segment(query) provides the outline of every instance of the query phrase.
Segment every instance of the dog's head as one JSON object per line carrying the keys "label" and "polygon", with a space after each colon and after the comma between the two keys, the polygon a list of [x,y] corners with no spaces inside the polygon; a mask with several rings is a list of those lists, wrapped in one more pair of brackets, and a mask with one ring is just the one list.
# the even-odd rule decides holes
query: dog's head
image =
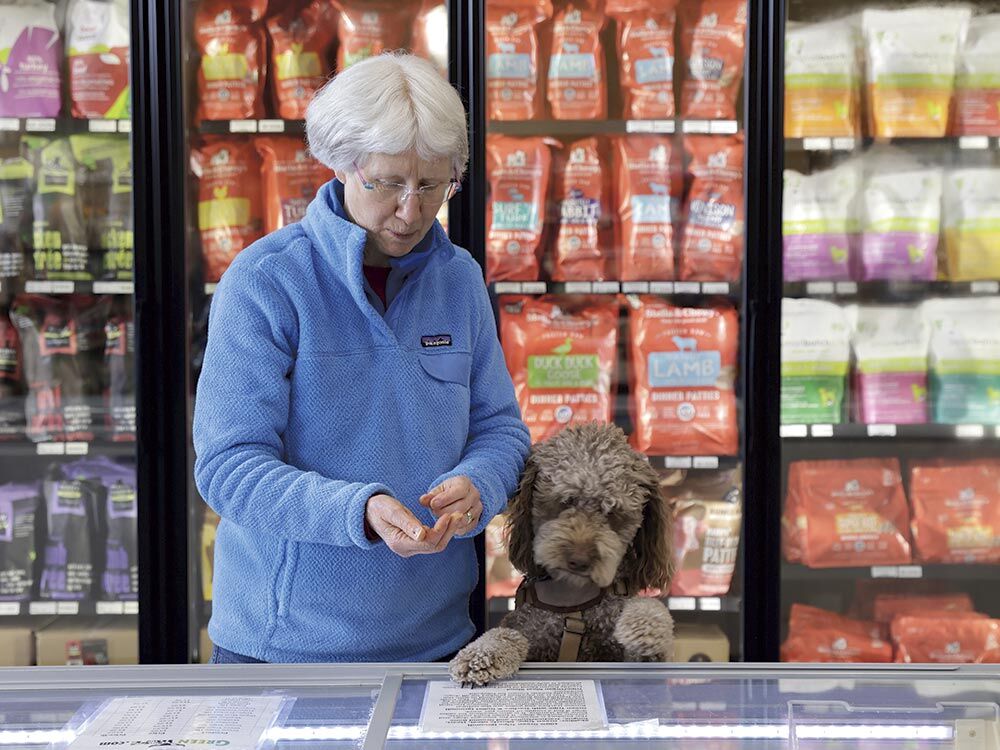
{"label": "dog's head", "polygon": [[629,446],[620,427],[593,423],[571,426],[532,448],[518,491],[508,506],[509,557],[513,565],[530,576],[548,575],[552,578],[576,583],[591,581],[602,588],[620,580],[630,594],[647,587],[666,588],[673,573],[672,544],[672,515],[659,490],[659,477],[646,460]]}

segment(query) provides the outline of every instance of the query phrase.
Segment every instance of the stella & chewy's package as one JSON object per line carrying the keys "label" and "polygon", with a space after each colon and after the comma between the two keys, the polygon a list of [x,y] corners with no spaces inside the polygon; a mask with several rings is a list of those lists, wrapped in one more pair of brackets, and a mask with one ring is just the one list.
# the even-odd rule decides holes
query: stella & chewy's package
{"label": "stella & chewy's package", "polygon": [[613,382],[617,361],[618,301],[587,297],[533,298],[504,298],[500,309],[503,349],[523,418],[529,428],[533,442],[538,442],[554,435],[570,424],[592,421],[610,422],[613,416]]}
{"label": "stella & chewy's package", "polygon": [[338,70],[343,70],[360,61],[384,52],[409,47],[412,31],[421,6],[421,0],[329,0],[339,12],[338,37]]}
{"label": "stella & chewy's package", "polygon": [[33,117],[57,117],[61,108],[61,89],[60,72],[62,64],[62,51],[55,16],[55,4],[45,2],[26,4],[8,2],[0,5],[0,116],[24,118]]}
{"label": "stella & chewy's package", "polygon": [[309,155],[306,145],[299,137],[258,137],[254,142],[262,161],[264,215],[264,232],[269,233],[300,220],[305,214],[306,208],[320,187],[334,177],[333,173]]}
{"label": "stella & chewy's package", "polygon": [[735,119],[737,99],[743,75],[747,12],[747,0],[686,0],[680,4],[678,13],[681,26],[681,46],[686,71],[681,90],[681,117],[688,119]]}
{"label": "stella & chewy's package", "polygon": [[740,469],[731,469],[715,472],[689,472],[679,483],[660,486],[665,497],[672,499],[674,508],[673,543],[675,562],[675,573],[671,583],[670,594],[682,596],[722,596],[729,592],[737,558],[742,515]]}
{"label": "stella & chewy's package", "polygon": [[205,282],[217,282],[237,254],[263,235],[263,226],[259,176],[260,168],[259,159],[251,141],[244,139],[213,138],[207,140],[203,146],[191,152],[192,171],[199,180],[198,220],[201,237]]}
{"label": "stella & chewy's package", "polygon": [[1000,298],[932,299],[922,303],[922,311],[931,331],[930,350],[930,389],[932,422],[949,424],[1000,424]]}
{"label": "stella & chewy's package", "polygon": [[834,168],[805,175],[792,170],[784,170],[782,233],[783,237],[783,273],[786,282],[818,280],[847,280],[851,278],[852,263],[859,237],[859,223],[856,217],[856,202],[861,186],[860,161],[848,161]]}
{"label": "stella & chewy's package", "polygon": [[0,486],[0,519],[5,520],[0,535],[0,601],[23,601],[31,598],[34,579],[34,564],[36,556],[35,540],[37,523],[36,518],[40,504],[40,494],[37,482],[22,484],[7,483]]}
{"label": "stella & chewy's package", "polygon": [[902,663],[1000,663],[1000,620],[978,617],[959,617],[941,618],[933,611],[923,616],[906,615],[895,618],[891,625],[891,636],[896,649],[895,661]]}
{"label": "stella & chewy's package", "polygon": [[336,20],[332,6],[327,0],[313,0],[304,6],[290,5],[281,13],[269,19],[266,26],[271,43],[271,84],[277,115],[284,119],[304,119],[307,106],[315,93],[326,81],[333,69],[333,45],[336,34]]}
{"label": "stella & chewy's package", "polygon": [[927,357],[930,332],[917,307],[907,306],[866,306],[852,305],[845,308],[845,314],[850,325],[855,362],[854,390],[857,421],[864,423],[921,424],[928,422],[927,385]]}
{"label": "stella & chewy's package", "polygon": [[486,78],[487,94],[487,119],[492,120],[528,120],[541,118],[544,113],[543,78],[540,72],[540,62],[543,58],[538,30],[540,24],[552,15],[551,3],[546,0],[505,0],[504,2],[488,3],[486,20],[487,66]]}
{"label": "stella & chewy's package", "polygon": [[198,101],[197,120],[249,119],[264,117],[263,89],[266,76],[266,39],[261,19],[267,6],[266,0],[252,0],[236,3],[225,0],[202,0],[195,17],[194,38],[201,57],[198,73]]}
{"label": "stella & chewy's package", "polygon": [[597,281],[609,278],[613,263],[609,214],[610,198],[610,179],[606,170],[603,144],[596,138],[592,137],[569,143],[555,155],[554,172],[554,199],[558,226],[552,253],[552,278],[557,281]]}
{"label": "stella & chewy's package", "polygon": [[802,138],[818,136],[835,137],[857,137],[861,136],[860,119],[861,81],[859,58],[860,39],[857,24],[849,18],[806,24],[789,23],[785,37],[785,89],[784,132],[787,138]]}
{"label": "stella & chewy's package", "polygon": [[849,326],[841,308],[835,304],[819,300],[784,298],[782,303],[780,411],[781,424],[841,423],[843,417],[843,405],[846,379],[850,358]]}
{"label": "stella & chewy's package", "polygon": [[674,278],[675,269],[674,256],[673,205],[682,188],[681,168],[671,138],[667,136],[633,134],[626,137],[616,138],[613,143],[614,171],[616,176],[617,214],[617,247],[619,279],[623,281],[644,280],[669,280]]}
{"label": "stella & chewy's package", "polygon": [[487,204],[487,276],[490,281],[507,280],[535,281],[539,274],[539,256],[541,252],[551,160],[550,141],[543,138],[512,138],[504,136],[488,136],[487,141],[487,170],[490,189],[490,198]]}
{"label": "stella & chewy's package", "polygon": [[549,61],[547,95],[553,120],[604,119],[607,115],[607,84],[601,36],[606,20],[601,8],[602,0],[572,0],[557,11],[553,22],[551,55]]}
{"label": "stella & chewy's package", "polygon": [[976,616],[972,599],[967,593],[956,593],[893,594],[884,592],[876,594],[871,603],[874,620],[881,626],[887,627],[898,615],[918,615],[932,612],[941,616]]}
{"label": "stella & chewy's package", "polygon": [[1000,14],[976,16],[969,24],[966,41],[959,54],[959,64],[956,80],[953,133],[957,135],[1000,135],[1000,56],[996,53],[1000,46]]}
{"label": "stella & chewy's package", "polygon": [[619,62],[619,74],[624,100],[624,109],[622,116],[626,119],[669,119],[675,116],[673,73],[675,55],[674,36],[676,21],[676,2],[663,3],[650,0],[608,0],[606,11],[617,23],[617,46]]}
{"label": "stella & chewy's package", "polygon": [[1000,563],[1000,459],[982,459],[973,461],[941,460],[911,464],[910,497],[913,508],[912,530],[916,554],[921,561],[936,563]]}
{"label": "stella & chewy's package", "polygon": [[744,144],[742,135],[724,137],[714,136],[690,136],[685,138],[685,147],[692,159],[689,170],[693,177],[686,204],[686,220],[681,250],[680,278],[686,280],[735,282],[739,280],[742,268],[744,241],[744,205],[743,184]]}
{"label": "stella & chewy's package", "polygon": [[944,181],[943,202],[944,237],[948,278],[953,281],[969,281],[1000,278],[1000,168],[971,168],[947,171]]}
{"label": "stella & chewy's package", "polygon": [[843,461],[798,461],[790,464],[788,478],[788,494],[785,513],[790,515],[789,525],[796,529],[801,562],[810,568],[820,568],[904,564],[912,561],[908,529],[909,515],[897,459],[858,459]]}
{"label": "stella & chewy's package", "polygon": [[943,137],[947,133],[951,101],[954,90],[959,51],[964,42],[971,11],[967,6],[931,7],[926,6],[894,10],[867,9],[862,12],[862,28],[866,49],[867,71],[867,107],[870,135],[880,138],[911,137]]}
{"label": "stella & chewy's package", "polygon": [[781,662],[892,662],[892,645],[882,638],[878,625],[872,622],[851,619],[833,612],[794,602],[791,607],[788,633],[788,637],[781,647]]}
{"label": "stella & chewy's package", "polygon": [[411,50],[413,54],[425,58],[433,63],[443,78],[448,78],[448,44],[447,35],[443,33],[448,23],[448,6],[444,0],[423,0],[414,25],[411,41]]}
{"label": "stella & chewy's package", "polygon": [[130,33],[128,4],[126,0],[72,0],[68,8],[66,19],[70,101],[73,117],[127,119],[131,116],[130,87]]}
{"label": "stella & chewy's package", "polygon": [[734,384],[739,332],[738,316],[734,308],[723,303],[699,308],[675,306],[655,296],[629,296],[631,406],[636,429],[631,442],[641,452],[660,455],[733,455],[737,454],[738,430]]}

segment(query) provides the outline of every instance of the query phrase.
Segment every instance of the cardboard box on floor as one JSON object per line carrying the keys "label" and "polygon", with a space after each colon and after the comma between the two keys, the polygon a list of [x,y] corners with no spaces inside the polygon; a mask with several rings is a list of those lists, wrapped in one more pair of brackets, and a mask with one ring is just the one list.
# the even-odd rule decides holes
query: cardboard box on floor
{"label": "cardboard box on floor", "polygon": [[724,632],[717,625],[701,625],[686,623],[675,623],[675,652],[674,661],[683,662],[693,661],[728,662],[730,653],[730,644]]}
{"label": "cardboard box on floor", "polygon": [[40,666],[58,666],[70,664],[138,664],[138,627],[134,619],[121,622],[113,620],[82,620],[72,618],[57,620],[35,632],[36,664]]}
{"label": "cardboard box on floor", "polygon": [[32,629],[23,627],[2,627],[0,631],[0,666],[4,667],[23,666],[30,666],[34,665],[33,656],[34,641]]}

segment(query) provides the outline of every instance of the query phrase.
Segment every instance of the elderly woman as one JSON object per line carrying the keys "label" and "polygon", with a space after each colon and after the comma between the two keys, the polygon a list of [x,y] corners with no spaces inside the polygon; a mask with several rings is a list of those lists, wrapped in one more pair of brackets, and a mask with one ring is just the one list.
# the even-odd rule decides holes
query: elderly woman
{"label": "elderly woman", "polygon": [[357,64],[336,76],[319,92],[307,111],[306,128],[311,152],[337,175],[316,195],[302,221],[270,234],[241,253],[225,274],[214,297],[194,419],[195,475],[200,493],[222,519],[216,540],[213,615],[209,626],[214,662],[342,662],[446,659],[474,635],[467,604],[478,577],[473,541],[514,491],[530,443],[497,339],[494,318],[479,266],[465,250],[454,246],[435,219],[441,204],[457,192],[468,154],[465,112],[457,94],[426,61],[409,55],[382,55]]}

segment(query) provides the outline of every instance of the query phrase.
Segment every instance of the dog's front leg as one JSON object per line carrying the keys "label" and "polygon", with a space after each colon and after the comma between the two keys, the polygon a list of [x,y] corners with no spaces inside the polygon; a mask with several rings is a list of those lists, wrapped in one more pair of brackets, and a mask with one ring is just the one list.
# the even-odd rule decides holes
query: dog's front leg
{"label": "dog's front leg", "polygon": [[674,652],[674,625],[672,616],[666,606],[660,600],[649,598],[633,598],[626,602],[617,620],[614,631],[614,638],[624,647],[624,660],[632,662],[672,661]]}
{"label": "dog's front leg", "polygon": [[483,686],[490,682],[509,678],[515,674],[527,657],[530,641],[521,633],[509,627],[498,627],[488,631],[483,635],[460,650],[450,663],[450,674],[455,682],[477,686]]}

